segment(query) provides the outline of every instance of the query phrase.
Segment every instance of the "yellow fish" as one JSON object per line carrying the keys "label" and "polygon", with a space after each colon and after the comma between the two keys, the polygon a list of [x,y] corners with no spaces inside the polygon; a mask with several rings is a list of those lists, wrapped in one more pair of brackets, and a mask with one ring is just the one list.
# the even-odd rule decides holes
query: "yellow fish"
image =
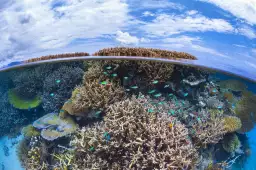
{"label": "yellow fish", "polygon": [[172,128],[173,126],[172,122],[171,124],[170,122],[169,127]]}

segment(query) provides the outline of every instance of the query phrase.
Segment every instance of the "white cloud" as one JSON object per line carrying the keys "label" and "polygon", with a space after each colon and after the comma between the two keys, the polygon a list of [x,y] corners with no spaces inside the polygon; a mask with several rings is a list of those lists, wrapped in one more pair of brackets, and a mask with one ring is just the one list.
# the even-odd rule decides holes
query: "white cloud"
{"label": "white cloud", "polygon": [[219,7],[231,13],[235,16],[242,19],[246,20],[249,24],[256,25],[256,0],[199,0],[202,1],[214,4]]}
{"label": "white cloud", "polygon": [[116,35],[116,40],[122,44],[128,45],[133,44],[138,44],[139,42],[139,40],[136,36],[132,36],[127,32],[118,31]]}
{"label": "white cloud", "polygon": [[155,16],[155,14],[154,14],[149,11],[145,11],[144,13],[143,11],[143,16],[146,17],[151,16]]}
{"label": "white cloud", "polygon": [[194,15],[198,13],[198,11],[194,10],[189,10],[191,11],[187,11],[186,14],[190,15]]}
{"label": "white cloud", "polygon": [[10,6],[2,10],[0,17],[0,32],[1,30],[0,39],[1,44],[0,51],[0,59],[4,57],[8,54],[12,55],[18,52],[30,49],[37,50],[44,50],[64,47],[77,39],[88,39],[103,36],[107,34],[114,34],[127,23],[129,19],[128,12],[128,5],[121,0],[103,0],[99,1],[75,0],[62,0],[63,5],[55,8],[52,7],[52,1],[38,0],[39,1],[29,0],[17,0]]}
{"label": "white cloud", "polygon": [[153,21],[154,22],[147,23],[143,26],[141,28],[147,32],[149,34],[155,36],[166,36],[183,33],[184,32],[203,32],[207,31],[224,32],[232,32],[234,29],[231,24],[222,19],[211,19],[201,15],[190,16],[180,15],[174,15],[160,14],[160,15],[156,17]]}
{"label": "white cloud", "polygon": [[234,46],[242,48],[246,48],[246,46],[244,45],[237,44],[233,44]]}
{"label": "white cloud", "polygon": [[174,9],[181,10],[185,8],[184,6],[178,3],[171,2],[168,0],[129,0],[128,3],[132,6],[137,7],[132,9],[136,9],[134,10],[139,9],[145,8],[146,9],[164,9],[162,8]]}
{"label": "white cloud", "polygon": [[237,29],[238,33],[247,37],[251,39],[252,39],[256,38],[256,32],[252,29],[249,27],[245,26]]}
{"label": "white cloud", "polygon": [[116,42],[117,40],[120,44],[125,45],[137,45],[141,42],[142,43],[149,43],[150,41],[149,39],[145,38],[138,38],[135,36],[130,35],[128,32],[117,31],[116,36]]}
{"label": "white cloud", "polygon": [[164,39],[163,42],[168,43],[164,45],[167,46],[171,46],[175,48],[178,48],[191,49],[195,51],[206,53],[222,57],[226,58],[230,58],[226,55],[221,53],[214,49],[206,47],[202,45],[203,43],[200,37],[181,36],[179,36],[177,37],[169,38]]}

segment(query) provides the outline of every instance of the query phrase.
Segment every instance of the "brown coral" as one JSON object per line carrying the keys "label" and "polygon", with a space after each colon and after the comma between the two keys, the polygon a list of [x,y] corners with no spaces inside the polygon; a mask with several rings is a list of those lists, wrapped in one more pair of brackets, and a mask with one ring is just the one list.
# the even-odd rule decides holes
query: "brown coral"
{"label": "brown coral", "polygon": [[233,116],[228,116],[223,118],[224,120],[224,126],[228,133],[229,132],[234,132],[240,129],[242,126],[241,120],[237,117]]}
{"label": "brown coral", "polygon": [[109,106],[106,116],[101,124],[97,124],[93,127],[87,127],[80,130],[74,138],[71,143],[76,146],[75,169],[92,169],[96,168],[101,169],[192,169],[194,166],[198,156],[188,136],[188,129],[183,125],[172,117],[167,117],[167,115],[157,115],[154,113],[148,113],[142,105],[137,99],[133,98]]}
{"label": "brown coral", "polygon": [[118,47],[114,48],[108,48],[100,50],[92,55],[97,56],[134,56],[149,57],[158,58],[175,59],[187,59],[196,60],[197,58],[187,53],[182,52],[170,51],[158,49],[146,48],[133,48],[121,47]]}
{"label": "brown coral", "polygon": [[[84,86],[77,87],[76,89],[77,91],[75,96],[72,96],[72,100],[68,101],[67,104],[71,103],[69,107],[73,107],[70,110],[66,109],[71,115],[84,116],[91,110],[101,110],[105,109],[108,105],[113,103],[124,99],[125,98],[125,94],[124,89],[117,84],[109,80],[103,81],[105,82],[99,82],[97,79],[89,82],[85,82]],[[65,103],[64,105],[64,110],[65,108]]]}
{"label": "brown coral", "polygon": [[147,77],[148,81],[152,81],[156,80],[165,81],[169,79],[174,70],[174,65],[169,63],[158,62],[150,61],[140,61],[138,62],[139,68],[138,66],[138,71],[141,72],[145,73],[146,77]]}
{"label": "brown coral", "polygon": [[224,120],[220,117],[215,117],[213,118],[209,118],[206,122],[195,124],[193,128],[194,128],[195,132],[193,134],[196,144],[200,146],[200,145],[204,145],[205,146],[208,144],[215,144],[219,142],[227,132],[227,131],[225,128]]}
{"label": "brown coral", "polygon": [[27,63],[39,61],[54,59],[62,58],[77,57],[85,56],[89,56],[89,53],[83,52],[77,52],[75,53],[71,53],[61,54],[51,55],[43,56],[35,58],[30,59],[25,61]]}

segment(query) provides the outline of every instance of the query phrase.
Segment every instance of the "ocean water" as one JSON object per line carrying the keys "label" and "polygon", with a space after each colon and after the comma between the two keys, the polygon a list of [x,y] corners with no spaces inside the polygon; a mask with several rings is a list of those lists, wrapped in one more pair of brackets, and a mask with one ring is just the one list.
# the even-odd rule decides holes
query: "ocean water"
{"label": "ocean water", "polygon": [[233,75],[231,70],[227,73],[212,69],[202,68],[197,65],[171,62],[171,63],[141,60],[100,60],[88,60],[57,62],[50,62],[11,68],[0,71],[0,170],[40,170],[117,169],[183,169],[214,170],[218,169],[251,170],[256,169],[256,94],[256,85],[253,80]]}

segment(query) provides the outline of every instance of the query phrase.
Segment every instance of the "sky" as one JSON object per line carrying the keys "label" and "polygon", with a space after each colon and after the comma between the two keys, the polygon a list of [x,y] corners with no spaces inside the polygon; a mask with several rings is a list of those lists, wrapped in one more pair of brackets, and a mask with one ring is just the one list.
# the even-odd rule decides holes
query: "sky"
{"label": "sky", "polygon": [[221,62],[237,69],[253,69],[256,71],[256,0],[36,0],[0,0],[0,67],[12,62],[24,60],[30,58],[51,54],[71,52],[87,52],[92,53],[102,48],[118,46],[141,47],[149,47],[187,52],[196,56],[203,62],[207,62],[212,65]]}

